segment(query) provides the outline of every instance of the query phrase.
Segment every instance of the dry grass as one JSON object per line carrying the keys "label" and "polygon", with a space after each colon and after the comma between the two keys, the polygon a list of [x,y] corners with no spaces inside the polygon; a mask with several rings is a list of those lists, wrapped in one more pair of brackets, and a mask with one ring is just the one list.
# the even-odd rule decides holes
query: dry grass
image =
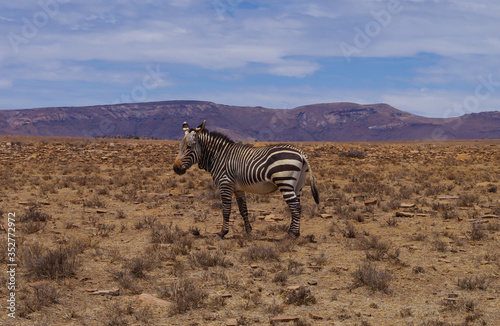
{"label": "dry grass", "polygon": [[379,291],[381,292],[388,293],[392,277],[389,272],[380,270],[375,267],[369,263],[365,263],[358,266],[357,270],[352,273],[353,281],[352,287],[357,288],[355,287],[366,286],[372,291],[375,292]]}
{"label": "dry grass", "polygon": [[[231,212],[230,231],[223,241],[215,237],[222,223],[220,195],[209,174],[194,167],[181,177],[170,170],[179,144],[168,141],[63,139],[53,140],[26,138],[0,140],[0,193],[2,225],[6,225],[8,212],[16,212],[18,313],[18,325],[224,325],[231,318],[239,325],[269,325],[270,318],[278,316],[299,316],[298,325],[500,325],[498,270],[500,266],[500,223],[496,216],[500,215],[500,141],[379,143],[298,143],[309,156],[323,202],[316,206],[307,183],[301,196],[304,215],[301,224],[301,237],[295,240],[287,238],[289,211],[280,194],[246,196],[254,233],[247,237],[235,200]],[[171,308],[135,301],[143,292],[172,302]],[[106,290],[119,287],[119,295],[91,295],[88,290]],[[0,249],[0,268],[7,271],[7,250]],[[7,248],[7,233],[0,229],[0,248]],[[45,286],[34,288],[29,283],[48,280]],[[456,160],[458,154],[468,154],[473,160]],[[8,274],[0,275],[2,284],[8,283]],[[8,290],[2,287],[0,297],[5,298]]]}

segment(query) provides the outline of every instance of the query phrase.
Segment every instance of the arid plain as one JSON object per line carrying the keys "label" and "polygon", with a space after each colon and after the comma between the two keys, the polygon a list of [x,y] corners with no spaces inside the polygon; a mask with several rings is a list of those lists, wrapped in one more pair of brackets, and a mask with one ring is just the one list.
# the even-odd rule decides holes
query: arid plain
{"label": "arid plain", "polygon": [[209,174],[193,166],[184,176],[175,175],[171,167],[179,146],[175,141],[9,137],[0,137],[0,225],[0,264],[2,271],[8,271],[9,216],[15,216],[15,309],[15,319],[8,316],[9,273],[0,273],[1,325],[403,325],[500,325],[500,191],[500,140],[437,142],[361,143],[297,143],[309,156],[321,197],[321,205],[315,205],[308,184],[304,188],[302,198],[303,214],[300,237],[294,241],[285,237],[290,220],[286,205],[279,194],[247,196],[254,234],[247,237],[234,200],[230,233],[222,241],[216,237],[222,221],[220,200]]}

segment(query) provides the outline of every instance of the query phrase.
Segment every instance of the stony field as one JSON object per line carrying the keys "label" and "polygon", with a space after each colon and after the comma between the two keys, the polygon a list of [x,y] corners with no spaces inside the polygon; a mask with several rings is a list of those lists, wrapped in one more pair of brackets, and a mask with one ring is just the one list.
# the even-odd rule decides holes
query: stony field
{"label": "stony field", "polygon": [[[290,219],[286,204],[278,194],[246,196],[254,231],[250,237],[246,235],[234,200],[230,233],[223,241],[215,237],[222,224],[221,202],[209,174],[193,166],[183,177],[173,174],[172,165],[178,146],[178,142],[155,140],[121,140],[4,137],[0,137],[0,269],[1,325],[359,325],[500,325],[500,141],[369,143],[298,143],[310,158],[321,198],[320,206],[315,204],[307,183],[302,194],[303,214],[300,239],[292,240],[285,237]],[[15,319],[8,316],[10,273],[9,258],[15,258]],[[15,238],[15,257],[7,251]]]}

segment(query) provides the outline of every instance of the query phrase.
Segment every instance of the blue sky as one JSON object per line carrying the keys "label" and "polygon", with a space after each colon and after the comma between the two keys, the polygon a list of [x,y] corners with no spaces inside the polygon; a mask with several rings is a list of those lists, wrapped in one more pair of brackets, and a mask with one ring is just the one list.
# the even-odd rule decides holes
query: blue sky
{"label": "blue sky", "polygon": [[474,1],[444,0],[360,0],[314,1],[174,0],[169,1],[87,0],[41,0],[37,1],[3,1],[0,8],[0,109],[91,105],[185,99],[207,100],[222,104],[279,108],[292,108],[306,104],[347,101],[365,104],[387,103],[399,109],[426,116],[446,118],[479,111],[500,110],[500,3],[496,0]]}

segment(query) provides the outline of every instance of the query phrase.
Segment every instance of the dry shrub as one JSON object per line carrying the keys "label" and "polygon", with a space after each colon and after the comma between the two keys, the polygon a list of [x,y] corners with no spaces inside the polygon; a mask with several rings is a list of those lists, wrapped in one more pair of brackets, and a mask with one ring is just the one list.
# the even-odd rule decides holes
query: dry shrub
{"label": "dry shrub", "polygon": [[436,236],[434,241],[432,241],[432,248],[437,251],[441,252],[445,252],[448,251],[449,245],[449,243],[440,239],[438,236]]}
{"label": "dry shrub", "polygon": [[455,311],[475,312],[476,304],[472,299],[465,299],[453,300],[445,299],[442,303],[444,310]]}
{"label": "dry shrub", "polygon": [[107,204],[98,197],[99,196],[95,196],[90,199],[87,199],[83,201],[83,207],[94,208],[104,208],[106,205]]}
{"label": "dry shrub", "polygon": [[20,215],[19,222],[47,222],[52,217],[48,214],[44,213],[40,211],[35,207],[34,206],[27,209],[29,210],[25,212],[25,214]]}
{"label": "dry shrub", "polygon": [[442,213],[442,218],[446,220],[457,219],[459,219],[459,214],[456,210],[450,209],[443,209],[441,215]]}
{"label": "dry shrub", "polygon": [[485,290],[489,287],[490,283],[490,279],[488,277],[482,276],[473,276],[475,277],[470,276],[470,277],[459,278],[457,282],[458,287],[463,290],[467,290],[471,291],[476,289]]}
{"label": "dry shrub", "polygon": [[275,247],[267,245],[260,245],[256,244],[249,247],[242,253],[242,257],[247,260],[252,261],[262,260],[263,261],[279,261],[280,258],[278,250]]}
{"label": "dry shrub", "polygon": [[23,300],[24,306],[21,310],[27,309],[22,313],[26,312],[26,313],[38,311],[45,307],[49,306],[52,304],[58,303],[60,296],[61,296],[56,287],[51,283],[45,283],[47,284],[42,284],[35,287],[33,292],[29,296]]}
{"label": "dry shrub", "polygon": [[475,194],[462,194],[459,199],[457,203],[458,206],[463,207],[473,207],[475,203],[476,204],[479,203],[479,195]]}
{"label": "dry shrub", "polygon": [[315,304],[317,301],[315,297],[311,292],[309,288],[302,286],[297,289],[291,290],[285,292],[285,298],[284,302],[287,304],[291,304],[299,306],[300,305],[306,305]]}
{"label": "dry shrub", "polygon": [[148,257],[140,256],[138,256],[133,258],[128,262],[127,266],[129,270],[132,275],[138,278],[143,278],[146,276],[145,273],[146,271],[150,271],[154,268],[155,264],[154,260]]}
{"label": "dry shrub", "polygon": [[205,250],[200,251],[192,253],[190,257],[190,263],[194,266],[205,268],[208,267],[213,267],[217,266],[226,267],[230,265],[230,263],[223,253],[219,250],[213,251]]}
{"label": "dry shrub", "polygon": [[37,232],[45,228],[47,222],[33,221],[32,220],[27,222],[22,226],[22,230],[27,234],[32,234]]}
{"label": "dry shrub", "polygon": [[288,271],[278,271],[280,272],[276,273],[272,280],[272,281],[276,283],[280,283],[282,286],[285,285],[288,279],[289,273]]}
{"label": "dry shrub", "polygon": [[484,226],[480,223],[472,223],[470,233],[471,239],[477,241],[485,239],[487,237],[487,233],[484,230]]}
{"label": "dry shrub", "polygon": [[69,277],[75,275],[80,262],[78,256],[84,249],[76,245],[65,246],[61,246],[55,249],[48,249],[37,243],[35,244],[26,246],[22,255],[24,265],[29,274],[41,279],[56,279]]}
{"label": "dry shrub", "polygon": [[151,243],[174,243],[175,240],[187,235],[187,232],[183,231],[177,226],[173,227],[173,224],[171,223],[168,225],[163,224],[160,222],[155,222],[151,224]]}
{"label": "dry shrub", "polygon": [[138,294],[142,292],[138,285],[135,278],[132,275],[128,270],[124,269],[123,270],[113,271],[108,271],[120,285],[123,289],[129,290],[129,291],[134,294]]}
{"label": "dry shrub", "polygon": [[201,307],[208,295],[200,286],[199,282],[193,279],[182,278],[178,281],[168,286],[164,286],[160,288],[160,296],[173,302],[173,306],[171,312],[174,314],[180,314],[192,309]]}
{"label": "dry shrub", "polygon": [[353,281],[352,287],[355,288],[362,286],[367,286],[371,291],[375,292],[380,291],[386,293],[389,291],[389,286],[392,279],[391,275],[386,271],[381,271],[376,269],[372,264],[368,263],[363,264],[358,266],[358,269],[352,273]]}
{"label": "dry shrub", "polygon": [[109,304],[106,312],[102,321],[103,325],[110,326],[126,326],[130,325],[128,315],[130,315],[134,312],[130,305],[125,307],[121,307],[117,301],[113,304]]}
{"label": "dry shrub", "polygon": [[[390,247],[389,243],[381,242],[377,236],[372,236],[368,237],[364,237],[359,239],[359,245],[361,249],[365,251],[366,256],[368,260],[377,260],[377,261],[381,260],[385,257],[390,257],[389,253]],[[395,258],[397,257],[392,257]]]}
{"label": "dry shrub", "polygon": [[358,232],[353,224],[349,222],[346,222],[346,228],[344,229],[340,229],[340,231],[344,237],[349,238],[356,238],[358,234]]}

